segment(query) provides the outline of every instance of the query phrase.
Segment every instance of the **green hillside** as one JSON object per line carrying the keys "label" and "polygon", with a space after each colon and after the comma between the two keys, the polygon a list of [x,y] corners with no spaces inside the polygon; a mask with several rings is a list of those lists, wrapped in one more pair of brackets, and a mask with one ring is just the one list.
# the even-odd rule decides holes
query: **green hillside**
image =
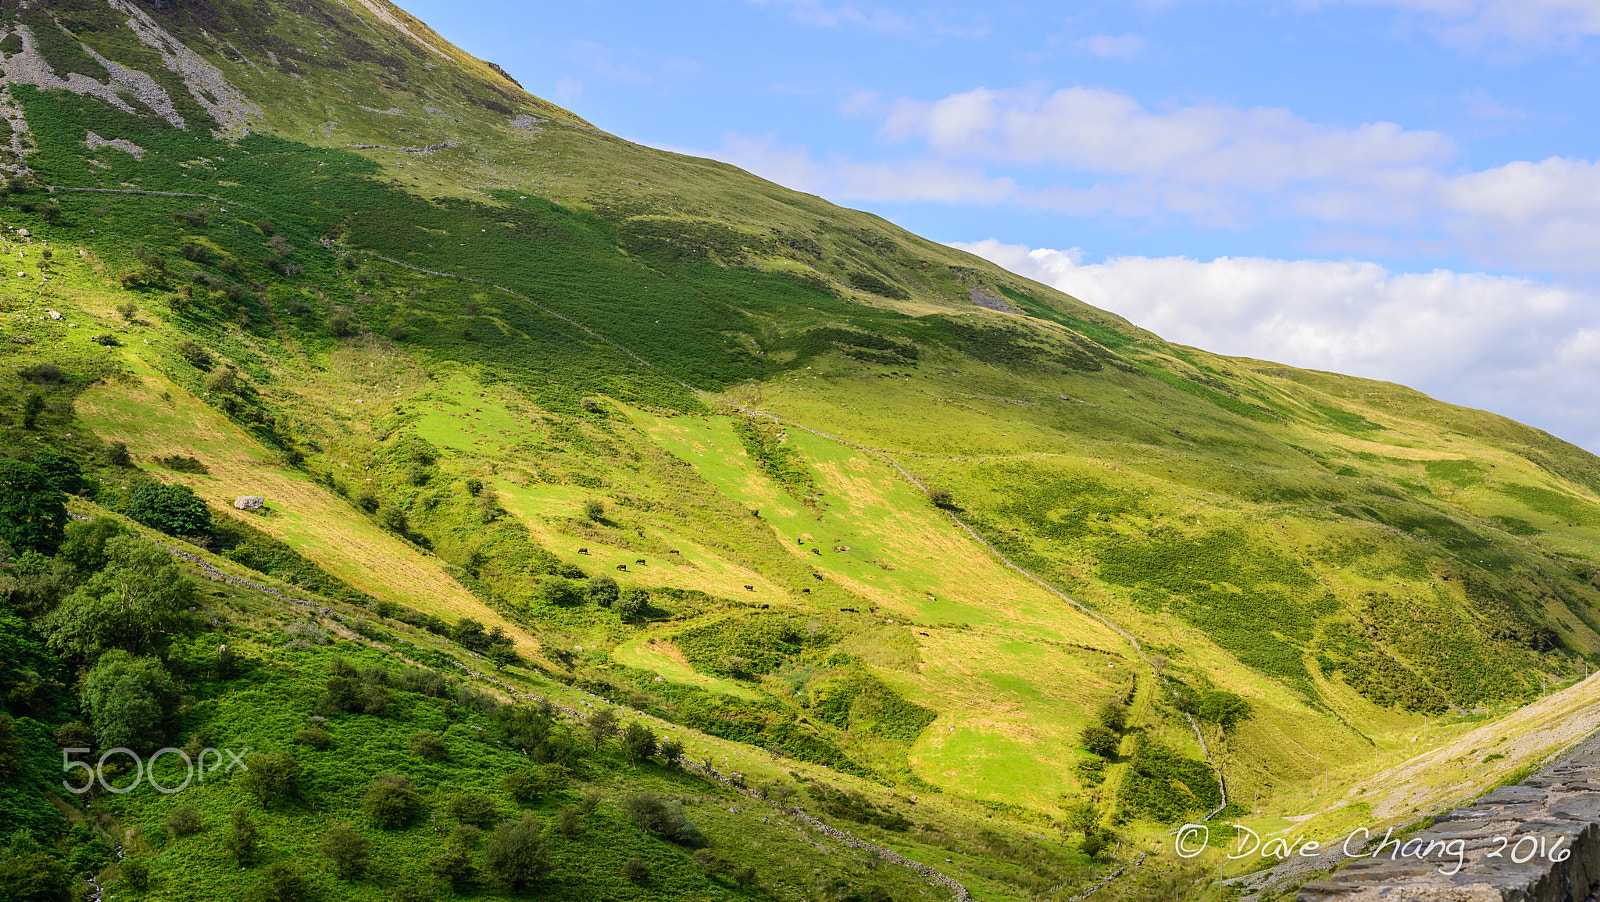
{"label": "green hillside", "polygon": [[[943,874],[981,899],[1066,899],[1136,859],[1095,898],[1223,894],[1171,853],[1168,828],[1214,812],[1253,823],[1403,821],[1428,813],[1383,803],[1380,772],[1580,679],[1600,650],[1600,460],[1543,432],[1390,385],[1183,348],[992,264],[723,165],[630,145],[537,98],[383,0],[172,3],[74,0],[8,11],[0,23],[3,309],[0,631],[8,719],[0,719],[0,885],[77,886],[94,873],[121,898],[210,899],[243,881],[266,898],[954,898],[954,885],[813,828],[790,807]],[[250,749],[256,766],[168,793],[65,792],[55,769],[63,748]],[[680,758],[594,722],[600,707],[685,746]],[[108,524],[199,557],[237,581],[129,538]],[[238,856],[236,816],[256,824],[258,852]],[[1510,774],[1549,743],[1482,763]],[[409,812],[386,820],[373,785]]]}

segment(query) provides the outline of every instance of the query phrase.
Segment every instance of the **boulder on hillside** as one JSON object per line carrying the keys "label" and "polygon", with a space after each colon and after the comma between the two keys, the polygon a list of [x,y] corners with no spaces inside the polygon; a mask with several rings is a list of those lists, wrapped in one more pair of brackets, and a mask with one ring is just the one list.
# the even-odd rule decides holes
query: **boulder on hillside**
{"label": "boulder on hillside", "polygon": [[258,496],[241,496],[235,500],[234,505],[236,509],[249,511],[265,509],[265,501],[264,497]]}

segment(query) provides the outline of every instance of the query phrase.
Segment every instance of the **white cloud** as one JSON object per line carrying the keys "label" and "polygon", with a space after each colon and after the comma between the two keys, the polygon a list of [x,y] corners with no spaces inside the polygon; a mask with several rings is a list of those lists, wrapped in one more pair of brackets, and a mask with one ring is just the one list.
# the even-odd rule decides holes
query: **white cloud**
{"label": "white cloud", "polygon": [[911,160],[888,163],[862,163],[835,156],[824,161],[814,159],[807,148],[781,145],[771,135],[755,137],[725,134],[722,148],[713,151],[654,145],[664,150],[723,161],[790,188],[842,201],[897,202],[938,202],[989,206],[1015,200],[1022,194],[1011,178],[987,176],[979,168],[930,159]]}
{"label": "white cloud", "polygon": [[1600,164],[1564,158],[1513,162],[1481,171],[1452,171],[1458,148],[1448,136],[1378,121],[1345,128],[1310,122],[1284,109],[1199,105],[1152,111],[1122,92],[1076,86],[1046,94],[978,88],[931,101],[899,99],[888,105],[879,137],[891,146],[917,140],[937,159],[986,167],[984,171],[1026,166],[1029,180],[1000,200],[1030,208],[1082,214],[1106,213],[1158,221],[1177,216],[1207,226],[1242,226],[1268,220],[1309,222],[1320,228],[1383,232],[1392,249],[1430,252],[1448,243],[1480,265],[1578,273],[1600,270]]}
{"label": "white cloud", "polygon": [[1505,107],[1497,101],[1484,89],[1476,89],[1465,94],[1462,98],[1467,105],[1467,110],[1470,115],[1481,118],[1503,120],[1525,120],[1530,118],[1529,113],[1523,110]]}
{"label": "white cloud", "polygon": [[1441,26],[1441,36],[1446,43],[1471,49],[1493,42],[1524,44],[1571,43],[1600,33],[1600,3],[1595,0],[1345,0],[1370,5],[1384,5],[1424,14],[1438,21]]}
{"label": "white cloud", "polygon": [[1141,36],[1129,33],[1115,36],[1103,34],[1092,35],[1078,42],[1079,48],[1094,56],[1106,59],[1130,59],[1138,55],[1145,47],[1145,39]]}
{"label": "white cloud", "polygon": [[571,104],[579,99],[583,91],[583,85],[578,80],[568,77],[563,77],[554,85],[554,97],[558,103],[565,106]]}
{"label": "white cloud", "polygon": [[1600,402],[1592,387],[1600,382],[1600,329],[1586,327],[1600,299],[1530,279],[1457,272],[1394,273],[1374,263],[1225,258],[1204,262],[1188,258],[1119,257],[1086,265],[1078,252],[1010,246],[991,239],[957,246],[1122,316],[1173,341],[1214,351],[1404,383],[1451,402],[1494,410],[1600,450]]}
{"label": "white cloud", "polygon": [[907,22],[901,15],[890,10],[869,7],[864,8],[848,4],[831,4],[816,0],[746,0],[754,5],[776,7],[788,10],[791,16],[803,24],[834,28],[846,25],[861,26],[883,30],[896,30],[904,28]]}
{"label": "white cloud", "polygon": [[899,100],[883,124],[883,136],[892,141],[920,137],[939,153],[1021,163],[1051,163],[1117,175],[1266,190],[1301,181],[1354,178],[1369,172],[1424,171],[1452,157],[1456,145],[1440,132],[1406,130],[1386,121],[1345,128],[1316,125],[1279,108],[1240,108],[1217,105],[1183,107],[1169,112],[1150,112],[1126,94],[1102,89],[1075,87],[1044,95],[979,88],[933,101]]}

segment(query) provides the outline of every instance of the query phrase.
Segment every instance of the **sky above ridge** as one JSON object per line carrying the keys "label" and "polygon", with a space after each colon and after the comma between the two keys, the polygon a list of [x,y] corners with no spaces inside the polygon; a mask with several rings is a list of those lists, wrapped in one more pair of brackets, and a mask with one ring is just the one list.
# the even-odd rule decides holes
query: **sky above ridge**
{"label": "sky above ridge", "polygon": [[731,162],[776,182],[880,215],[929,238],[958,245],[1125,317],[1171,340],[1217,351],[1407,383],[1444,400],[1504,413],[1600,453],[1600,130],[1594,119],[1600,91],[1600,0],[1141,0],[1080,4],[805,0],[682,0],[669,4],[484,0],[401,0],[403,6],[467,51],[500,64],[530,90],[629,140]]}

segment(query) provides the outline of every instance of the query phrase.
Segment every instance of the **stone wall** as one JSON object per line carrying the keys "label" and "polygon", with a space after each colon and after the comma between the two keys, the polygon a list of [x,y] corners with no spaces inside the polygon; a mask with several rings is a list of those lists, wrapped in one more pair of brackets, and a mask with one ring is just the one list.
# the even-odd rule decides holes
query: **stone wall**
{"label": "stone wall", "polygon": [[1522,783],[1496,789],[1473,804],[1439,816],[1432,827],[1401,842],[1379,836],[1364,851],[1369,856],[1353,860],[1329,878],[1304,885],[1298,893],[1298,902],[1401,902],[1405,900],[1451,902],[1585,902],[1600,883],[1600,735],[1596,733]]}

